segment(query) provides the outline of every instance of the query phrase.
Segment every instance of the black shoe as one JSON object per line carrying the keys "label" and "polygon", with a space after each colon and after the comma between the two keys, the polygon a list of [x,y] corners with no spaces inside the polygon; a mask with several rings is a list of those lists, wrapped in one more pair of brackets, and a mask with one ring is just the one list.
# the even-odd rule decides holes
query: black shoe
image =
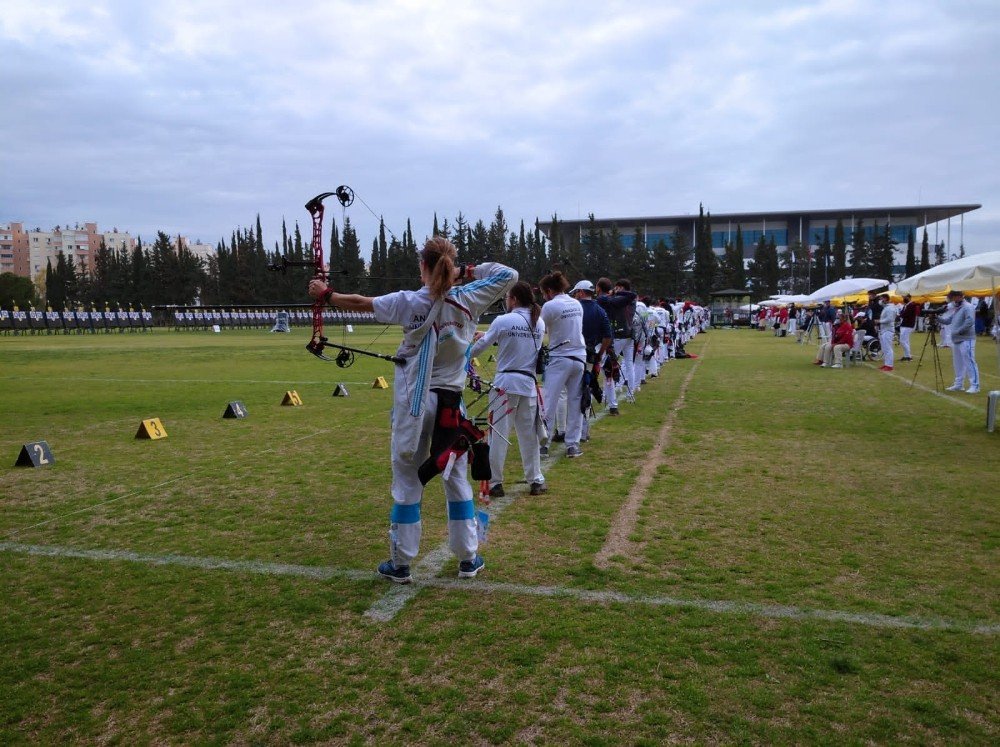
{"label": "black shoe", "polygon": [[505,496],[505,492],[502,484],[498,483],[490,488],[489,495],[494,498],[503,497]]}
{"label": "black shoe", "polygon": [[616,407],[611,407],[609,410],[609,415],[613,416],[617,416],[620,415],[619,409]]}
{"label": "black shoe", "polygon": [[547,492],[547,487],[542,483],[537,482],[533,482],[530,486],[530,495],[534,496],[542,494]]}
{"label": "black shoe", "polygon": [[561,433],[557,431],[551,440],[556,443],[561,443],[565,441],[565,436],[566,436],[565,432]]}

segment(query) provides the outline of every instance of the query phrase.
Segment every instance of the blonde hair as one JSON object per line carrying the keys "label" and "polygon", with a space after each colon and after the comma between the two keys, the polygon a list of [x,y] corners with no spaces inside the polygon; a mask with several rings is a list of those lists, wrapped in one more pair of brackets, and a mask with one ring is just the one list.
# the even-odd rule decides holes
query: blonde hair
{"label": "blonde hair", "polygon": [[457,252],[455,246],[448,240],[440,236],[436,236],[425,241],[420,257],[427,268],[429,277],[428,286],[434,299],[439,299],[444,297],[454,284]]}

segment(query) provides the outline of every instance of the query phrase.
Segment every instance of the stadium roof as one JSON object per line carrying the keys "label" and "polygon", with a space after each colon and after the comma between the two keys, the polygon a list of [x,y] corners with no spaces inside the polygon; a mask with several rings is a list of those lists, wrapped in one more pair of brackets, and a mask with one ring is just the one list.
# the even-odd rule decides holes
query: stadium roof
{"label": "stadium roof", "polygon": [[[834,220],[838,218],[879,219],[895,216],[912,216],[917,218],[917,227],[945,220],[981,208],[981,204],[961,204],[957,205],[928,205],[774,211],[756,212],[710,213],[711,222],[717,225],[724,222],[739,223],[751,223],[763,221],[796,221],[800,219],[815,220]],[[650,225],[657,226],[672,225],[696,220],[697,214],[604,218],[595,218],[596,227],[609,228],[613,225],[623,226]],[[559,218],[560,226],[564,228],[583,227],[591,224],[589,219],[564,220]],[[548,235],[553,221],[539,221],[539,228]]]}

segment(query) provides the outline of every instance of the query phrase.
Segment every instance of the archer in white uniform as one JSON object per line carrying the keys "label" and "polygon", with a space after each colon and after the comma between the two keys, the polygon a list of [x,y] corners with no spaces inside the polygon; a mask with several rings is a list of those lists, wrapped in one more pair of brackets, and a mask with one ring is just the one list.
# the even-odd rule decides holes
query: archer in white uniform
{"label": "archer in white uniform", "polygon": [[[466,354],[473,337],[479,315],[517,281],[517,271],[496,262],[459,268],[455,267],[456,248],[442,236],[427,240],[419,257],[423,287],[416,291],[401,291],[374,298],[333,292],[322,281],[314,280],[309,285],[310,295],[345,310],[373,312],[380,323],[401,324],[405,334],[396,354],[406,362],[396,368],[393,398],[391,452],[393,506],[390,519],[390,559],[379,565],[378,573],[398,583],[410,583],[410,565],[418,554],[421,535],[421,504],[428,462],[433,468],[432,440],[441,425],[442,411],[458,412],[466,378]],[[474,577],[485,564],[478,554],[477,530],[472,491],[467,475],[468,455],[464,449],[442,475],[448,511],[449,545],[459,560],[459,577]],[[463,277],[474,280],[461,287],[453,285]]]}
{"label": "archer in white uniform", "polygon": [[558,400],[561,392],[566,389],[568,404],[565,442],[567,457],[572,458],[582,455],[579,445],[582,427],[582,414],[579,407],[586,357],[586,348],[582,331],[583,311],[581,304],[566,294],[570,282],[559,272],[553,272],[540,279],[539,286],[546,301],[542,308],[541,318],[545,325],[549,343],[549,362],[544,374],[543,401],[545,423],[549,433],[553,433]]}
{"label": "archer in white uniform", "polygon": [[539,451],[537,389],[535,374],[536,363],[544,332],[544,326],[540,320],[541,309],[535,302],[531,286],[520,280],[510,290],[506,298],[507,313],[496,318],[485,333],[476,332],[477,338],[471,349],[471,356],[478,356],[490,345],[497,344],[496,372],[490,397],[490,437],[491,497],[503,496],[504,468],[511,420],[515,426],[525,479],[533,496],[545,491],[544,478],[541,471]]}

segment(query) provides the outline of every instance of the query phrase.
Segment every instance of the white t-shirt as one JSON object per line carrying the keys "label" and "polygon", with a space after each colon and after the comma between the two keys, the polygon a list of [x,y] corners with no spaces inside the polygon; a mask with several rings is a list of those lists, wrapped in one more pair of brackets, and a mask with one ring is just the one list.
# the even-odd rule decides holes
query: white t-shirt
{"label": "white t-shirt", "polygon": [[563,293],[554,297],[543,305],[541,314],[549,339],[550,357],[573,357],[585,362],[586,357],[586,349],[582,330],[583,310],[581,305],[578,301]]}
{"label": "white t-shirt", "polygon": [[495,343],[498,347],[495,386],[512,394],[534,397],[536,393],[534,373],[538,353],[544,332],[544,326],[539,318],[532,333],[530,322],[530,310],[525,308],[517,308],[510,312],[497,317],[482,338],[473,344],[471,351],[473,356],[478,356],[489,346]]}

